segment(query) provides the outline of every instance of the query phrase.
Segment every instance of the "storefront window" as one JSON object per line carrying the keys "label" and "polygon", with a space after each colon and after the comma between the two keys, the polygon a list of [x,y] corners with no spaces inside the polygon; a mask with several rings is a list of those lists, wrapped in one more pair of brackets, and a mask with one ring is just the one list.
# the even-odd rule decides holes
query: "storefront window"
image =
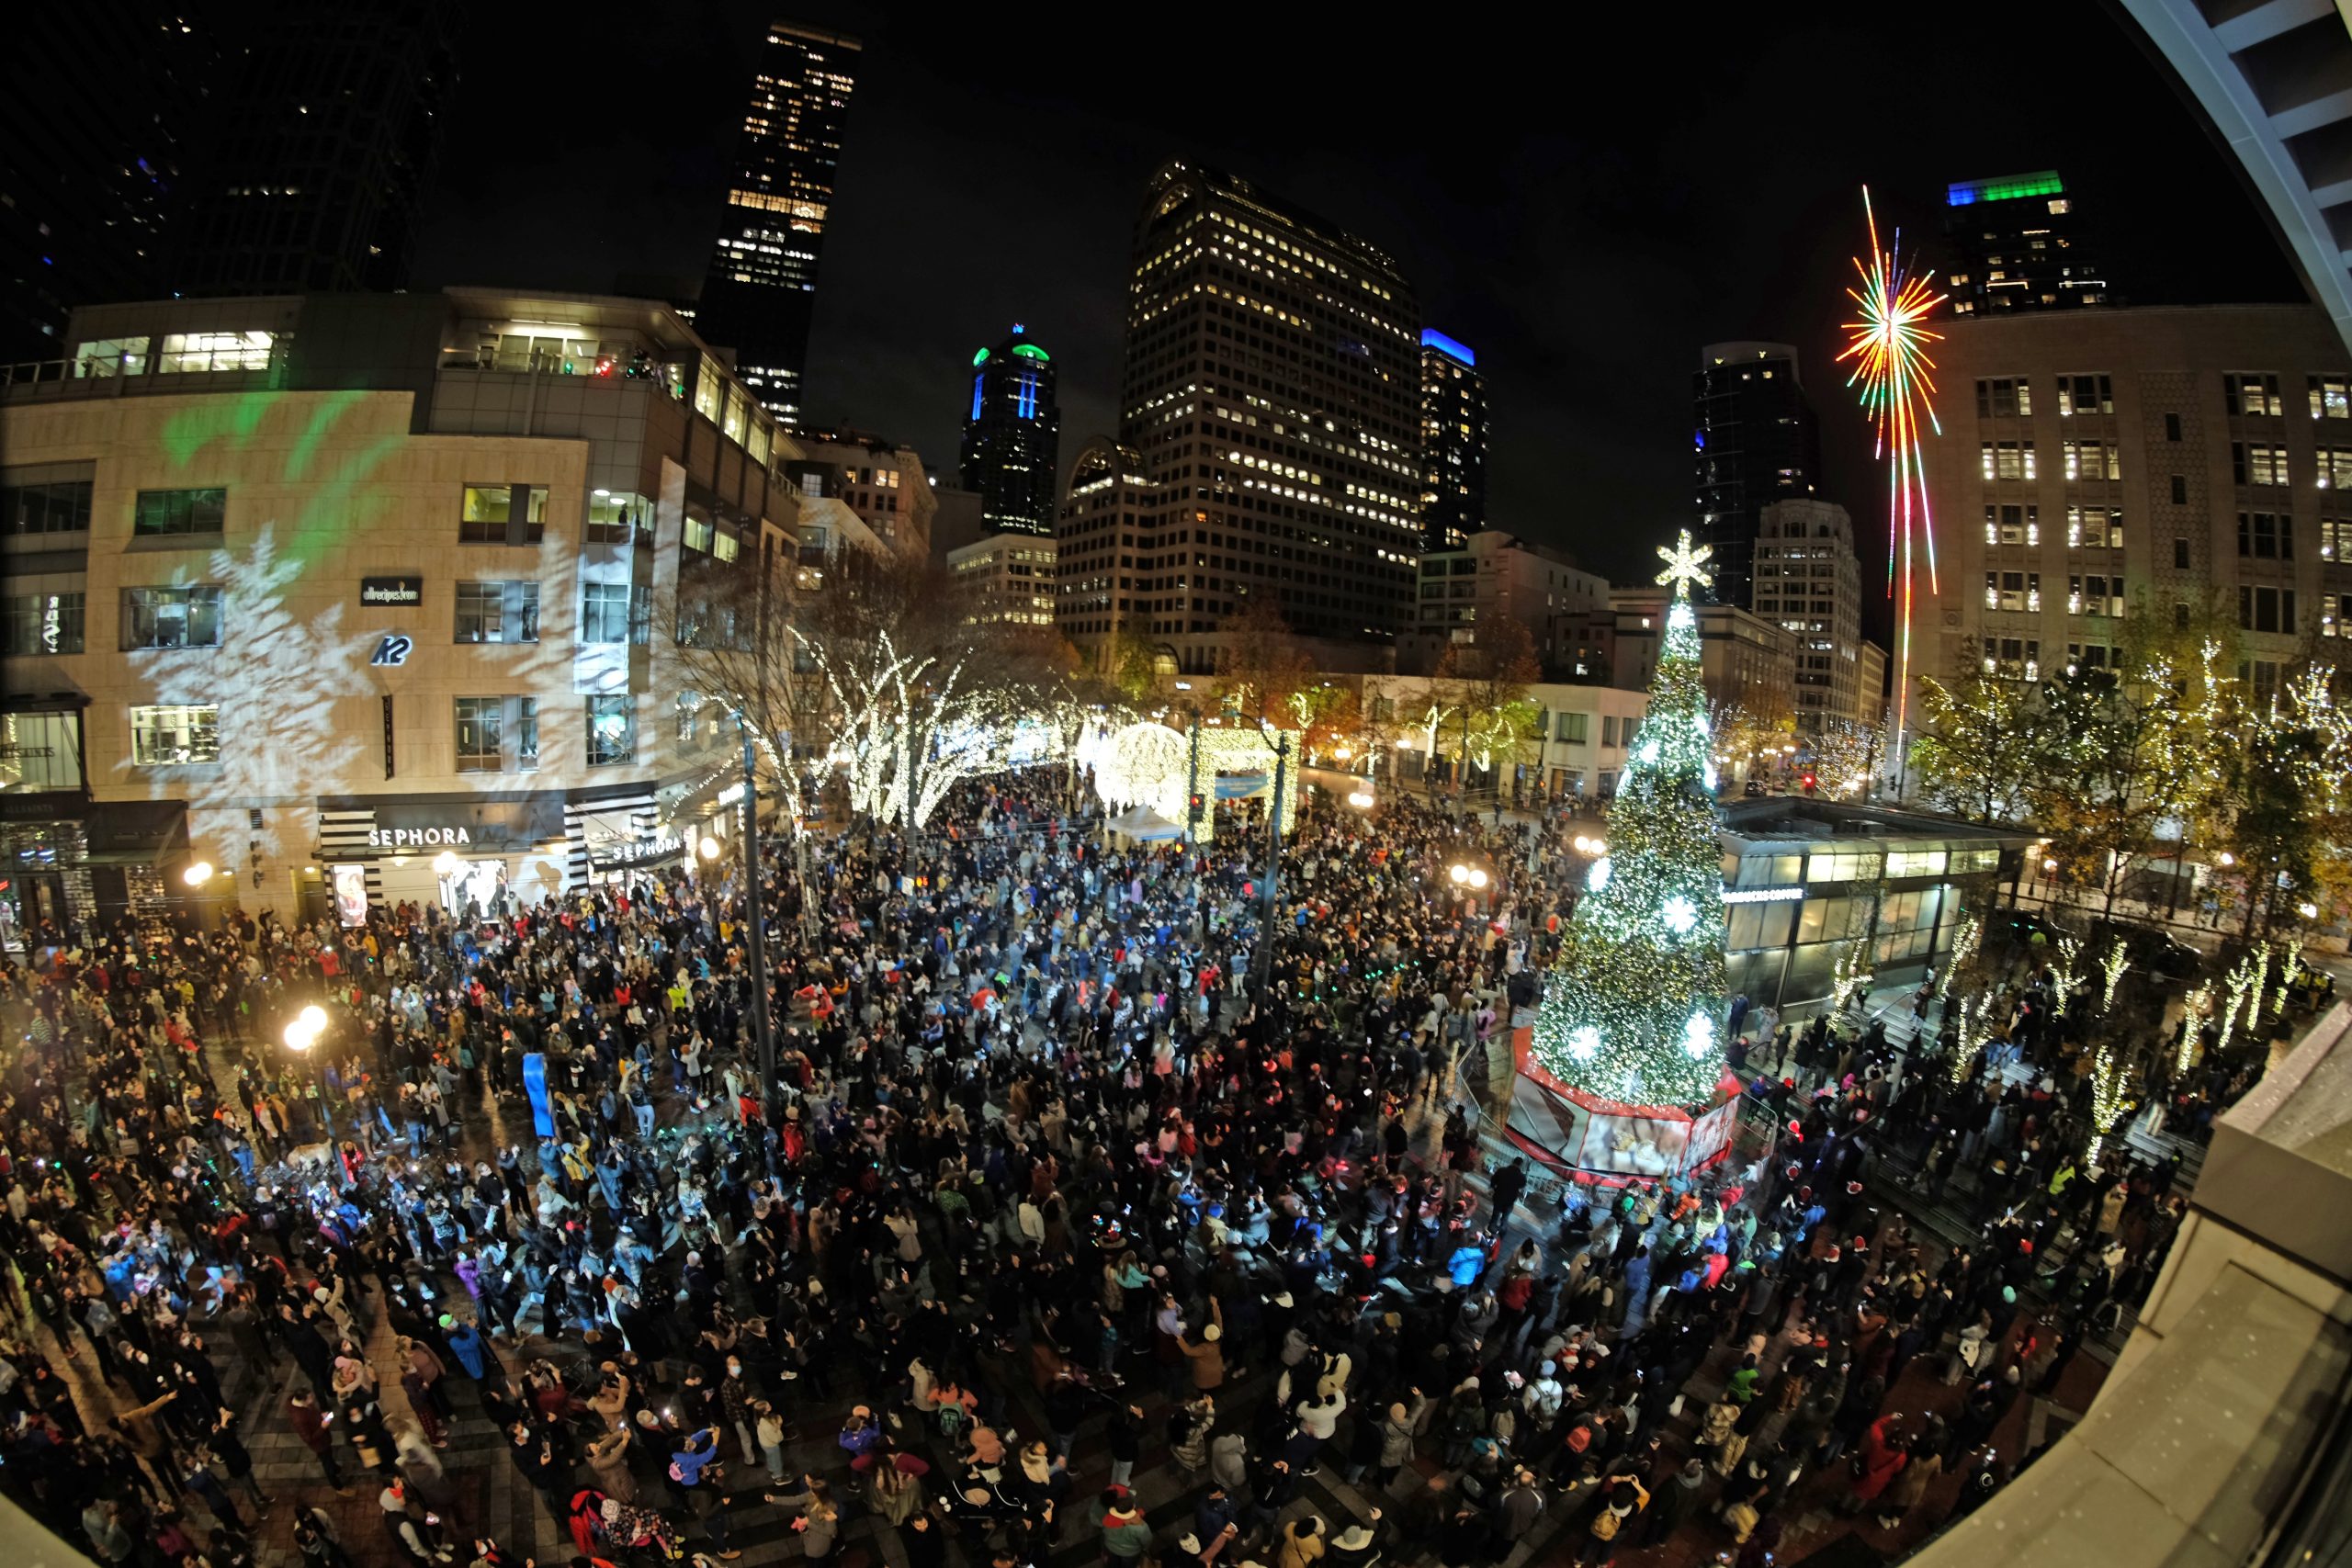
{"label": "storefront window", "polygon": [[218,734],[219,710],[217,705],[136,706],[130,710],[132,761],[141,766],[188,765],[216,762],[220,756]]}
{"label": "storefront window", "polygon": [[631,762],[634,759],[635,746],[634,697],[627,694],[613,696],[590,696],[585,700],[589,765],[603,765]]}
{"label": "storefront window", "polygon": [[84,784],[81,766],[82,714],[74,711],[0,713],[0,790],[43,791],[81,789]]}

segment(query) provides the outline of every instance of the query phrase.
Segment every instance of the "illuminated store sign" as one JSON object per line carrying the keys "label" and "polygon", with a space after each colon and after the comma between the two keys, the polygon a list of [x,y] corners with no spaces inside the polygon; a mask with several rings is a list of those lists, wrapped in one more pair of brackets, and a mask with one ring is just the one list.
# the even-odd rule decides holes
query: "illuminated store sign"
{"label": "illuminated store sign", "polygon": [[1806,891],[1802,886],[1792,887],[1727,889],[1722,891],[1722,901],[1728,905],[1804,900]]}
{"label": "illuminated store sign", "polygon": [[473,841],[468,827],[458,826],[414,829],[370,829],[368,835],[369,847],[381,849],[404,849],[443,846],[469,846]]}
{"label": "illuminated store sign", "polygon": [[386,577],[363,577],[361,587],[361,600],[365,606],[421,606],[423,583],[421,576],[390,576]]}

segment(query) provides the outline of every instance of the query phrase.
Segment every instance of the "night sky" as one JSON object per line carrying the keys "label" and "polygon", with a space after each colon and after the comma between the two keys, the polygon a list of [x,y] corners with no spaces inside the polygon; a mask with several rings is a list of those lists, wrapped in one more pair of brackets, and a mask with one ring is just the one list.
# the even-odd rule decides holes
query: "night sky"
{"label": "night sky", "polygon": [[[2301,299],[2304,293],[2236,172],[2132,33],[2090,0],[1911,11],[1817,1],[1800,7],[1718,5],[1615,8],[1605,30],[1415,25],[1383,8],[1340,10],[1327,30],[1258,6],[1168,12],[1159,25],[1094,8],[831,6],[775,12],[866,40],[820,281],[807,405],[817,423],[845,423],[912,443],[936,469],[953,469],[971,354],[1020,320],[1059,363],[1064,457],[1089,433],[1114,428],[1123,279],[1144,180],[1170,156],[1226,167],[1380,245],[1416,280],[1426,321],[1475,347],[1489,380],[1493,432],[1489,524],[1566,547],[1620,580],[1655,569],[1648,548],[1690,514],[1690,378],[1702,344],[1745,337],[1794,342],[1825,430],[1829,498],[1855,506],[1865,555],[1884,539],[1863,423],[1829,362],[1861,228],[1860,183],[1935,261],[1949,180],[2058,167],[2115,288],[2132,303]],[[738,118],[770,11],[718,0],[675,0],[595,21],[577,6],[476,6],[416,282],[514,284],[603,293],[631,273],[699,287]]]}

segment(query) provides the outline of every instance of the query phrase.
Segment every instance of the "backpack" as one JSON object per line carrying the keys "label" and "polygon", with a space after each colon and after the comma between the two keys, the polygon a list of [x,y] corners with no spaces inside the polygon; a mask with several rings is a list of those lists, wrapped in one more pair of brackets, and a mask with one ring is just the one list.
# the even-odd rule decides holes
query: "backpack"
{"label": "backpack", "polygon": [[1590,1527],[1590,1534],[1594,1539],[1605,1541],[1613,1540],[1617,1536],[1625,1517],[1612,1507],[1604,1506],[1595,1517]]}

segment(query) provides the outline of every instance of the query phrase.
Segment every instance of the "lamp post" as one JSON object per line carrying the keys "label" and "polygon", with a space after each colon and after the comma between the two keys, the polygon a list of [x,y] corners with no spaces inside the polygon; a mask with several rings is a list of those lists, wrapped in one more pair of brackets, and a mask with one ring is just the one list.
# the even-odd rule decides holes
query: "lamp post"
{"label": "lamp post", "polygon": [[323,1059],[312,1055],[327,1026],[328,1019],[322,1008],[313,1004],[304,1008],[299,1015],[286,1025],[283,1035],[285,1044],[312,1068],[322,1119],[329,1141],[335,1136],[329,1098],[324,1082]]}
{"label": "lamp post", "polygon": [[[764,922],[757,808],[754,733],[740,707],[736,713],[741,741],[743,777],[743,840],[752,1010],[760,1070],[761,1101],[765,1115],[774,1116],[775,1043],[768,1003],[768,973],[764,950]],[[790,737],[787,730],[783,737],[783,751],[789,766]],[[798,891],[805,906],[809,895],[805,880]]]}
{"label": "lamp post", "polygon": [[1278,904],[1279,865],[1283,841],[1283,814],[1289,761],[1288,732],[1278,732],[1277,761],[1269,821],[1270,829],[1269,854],[1261,896],[1262,905],[1260,939],[1252,967],[1256,973],[1261,1000],[1272,961],[1273,924]]}

